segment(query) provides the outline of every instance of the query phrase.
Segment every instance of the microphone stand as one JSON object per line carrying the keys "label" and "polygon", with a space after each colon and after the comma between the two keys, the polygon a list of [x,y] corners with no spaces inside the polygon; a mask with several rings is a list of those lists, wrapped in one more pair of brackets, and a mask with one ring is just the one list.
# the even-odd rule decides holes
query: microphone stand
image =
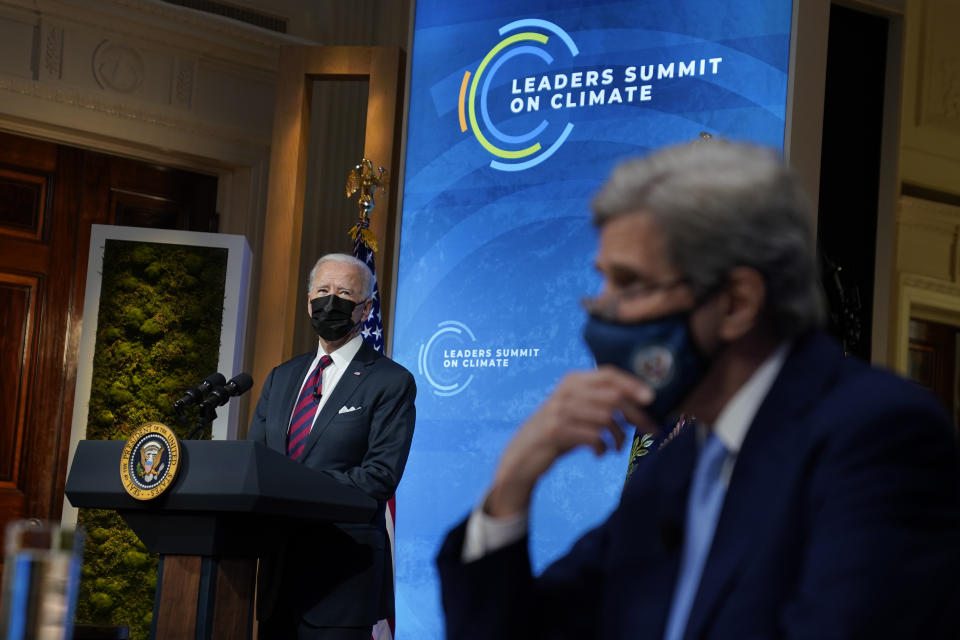
{"label": "microphone stand", "polygon": [[195,435],[202,435],[206,428],[209,427],[216,418],[216,408],[212,405],[202,405],[197,418],[196,426],[190,432],[185,439],[193,439]]}

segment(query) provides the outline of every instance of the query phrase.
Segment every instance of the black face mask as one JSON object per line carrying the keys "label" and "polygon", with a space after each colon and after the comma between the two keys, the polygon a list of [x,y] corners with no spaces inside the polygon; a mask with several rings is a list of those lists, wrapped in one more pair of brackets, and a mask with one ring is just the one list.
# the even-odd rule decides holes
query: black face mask
{"label": "black face mask", "polygon": [[352,314],[358,303],[333,295],[327,295],[314,298],[310,301],[311,311],[311,325],[320,337],[328,341],[336,341],[348,335],[359,323],[353,323]]}

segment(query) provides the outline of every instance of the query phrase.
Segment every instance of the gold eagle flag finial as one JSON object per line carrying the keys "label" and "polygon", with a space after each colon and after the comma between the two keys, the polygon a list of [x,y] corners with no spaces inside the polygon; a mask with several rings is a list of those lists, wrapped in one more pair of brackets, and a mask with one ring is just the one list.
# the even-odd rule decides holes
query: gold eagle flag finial
{"label": "gold eagle flag finial", "polygon": [[371,161],[364,158],[349,173],[346,183],[346,197],[349,198],[359,191],[358,205],[359,213],[357,222],[349,231],[351,238],[356,241],[358,233],[373,252],[377,252],[377,245],[375,237],[369,229],[369,215],[374,206],[374,191],[379,188],[385,194],[389,183],[389,172],[382,167],[378,167],[376,172]]}

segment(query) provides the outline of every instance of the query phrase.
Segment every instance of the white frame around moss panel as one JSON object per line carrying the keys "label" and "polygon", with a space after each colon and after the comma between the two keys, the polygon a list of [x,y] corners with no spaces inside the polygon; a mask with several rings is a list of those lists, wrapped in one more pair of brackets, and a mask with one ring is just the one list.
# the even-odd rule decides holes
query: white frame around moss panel
{"label": "white frame around moss panel", "polygon": [[[91,234],[77,375],[71,430],[68,469],[79,441],[86,438],[88,410],[92,383],[93,361],[101,293],[104,248],[108,240],[114,240],[218,248],[225,248],[228,252],[219,356],[217,369],[229,378],[238,373],[243,363],[243,353],[251,264],[251,252],[245,236],[237,235],[105,225],[93,224]],[[218,416],[212,427],[212,438],[216,440],[236,439],[239,419],[239,408],[236,402],[230,402],[218,410]],[[65,501],[63,515],[64,523],[76,522],[76,510]],[[197,383],[211,372],[197,371]]]}

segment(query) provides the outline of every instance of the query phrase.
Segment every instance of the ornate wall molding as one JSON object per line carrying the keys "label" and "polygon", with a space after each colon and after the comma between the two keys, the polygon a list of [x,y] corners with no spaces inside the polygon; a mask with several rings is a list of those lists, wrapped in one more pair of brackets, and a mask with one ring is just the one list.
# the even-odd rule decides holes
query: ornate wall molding
{"label": "ornate wall molding", "polygon": [[308,42],[303,39],[255,27],[206,13],[182,8],[160,2],[145,0],[101,0],[102,4],[128,9],[138,14],[149,16],[153,24],[159,19],[180,26],[186,26],[213,32],[226,37],[233,41],[240,41],[272,48],[277,48],[285,44],[303,44]]}
{"label": "ornate wall molding", "polygon": [[895,309],[896,318],[892,335],[891,354],[895,369],[901,373],[906,373],[907,367],[909,340],[909,323],[911,318],[918,317],[960,326],[960,285],[935,278],[926,277],[906,272],[901,272],[898,283],[897,302]]}
{"label": "ornate wall molding", "polygon": [[905,273],[901,275],[901,286],[956,297],[960,305],[960,284],[910,273]]}
{"label": "ornate wall molding", "polygon": [[960,50],[956,38],[956,25],[960,23],[960,6],[952,0],[923,0],[924,11],[920,44],[922,51],[921,60],[925,60],[920,76],[921,122],[941,127],[960,134]]}
{"label": "ornate wall molding", "polygon": [[[946,277],[951,281],[960,280],[960,207],[911,197],[904,196],[900,198],[897,216],[897,241],[901,248],[898,257],[898,268],[914,272],[919,271],[925,273],[927,277],[937,275]],[[917,247],[924,247],[921,252]]]}
{"label": "ornate wall molding", "polygon": [[901,196],[897,214],[897,222],[915,227],[921,227],[937,231],[955,228],[960,222],[960,206],[953,205],[907,196]]}
{"label": "ornate wall molding", "polygon": [[62,75],[63,47],[64,31],[63,27],[50,25],[46,29],[44,40],[43,53],[43,69],[45,77],[53,79],[60,79]]}
{"label": "ornate wall molding", "polygon": [[136,107],[126,104],[97,99],[85,92],[64,88],[54,88],[32,82],[0,77],[0,91],[42,100],[120,119],[218,138],[227,139],[248,144],[269,145],[269,131],[266,132],[266,140],[258,132],[236,127],[216,126],[207,121],[186,117],[178,117],[155,110]]}
{"label": "ornate wall molding", "polygon": [[1,3],[31,10],[44,16],[53,16],[92,28],[109,28],[119,33],[135,34],[148,40],[190,50],[212,57],[236,61],[270,71],[275,69],[280,47],[293,44],[317,44],[305,39],[260,28],[216,15],[184,8],[154,0],[0,0]]}
{"label": "ornate wall molding", "polygon": [[143,57],[134,47],[104,39],[95,49],[91,61],[94,77],[101,88],[127,94],[135,92],[143,83],[145,71]]}
{"label": "ornate wall molding", "polygon": [[960,4],[955,0],[908,0],[905,19],[903,116],[900,140],[901,153],[900,172],[902,181],[947,193],[960,194],[960,40],[957,36],[957,26],[960,22]]}
{"label": "ornate wall molding", "polygon": [[942,59],[940,64],[943,76],[942,81],[942,112],[945,117],[952,119],[960,119],[960,58],[953,58],[949,59]]}
{"label": "ornate wall molding", "polygon": [[172,104],[179,107],[190,109],[193,101],[194,82],[194,78],[196,63],[192,60],[187,60],[181,59],[177,61],[177,70],[171,100]]}
{"label": "ornate wall molding", "polygon": [[[178,151],[204,156],[190,136],[200,133],[214,148],[244,145],[269,146],[272,134],[274,89],[280,46],[299,40],[219,17],[150,0],[0,0],[0,27],[17,36],[0,45],[0,53],[18,66],[8,65],[0,75],[0,92],[20,96],[24,99],[0,101],[0,116],[70,129],[77,128],[99,136],[128,140],[130,129],[114,123],[121,119],[159,128],[163,131],[145,129],[133,143],[174,145]],[[81,109],[83,116],[72,115],[62,107]],[[171,129],[185,135],[170,136]],[[109,117],[97,122],[97,116]]]}

